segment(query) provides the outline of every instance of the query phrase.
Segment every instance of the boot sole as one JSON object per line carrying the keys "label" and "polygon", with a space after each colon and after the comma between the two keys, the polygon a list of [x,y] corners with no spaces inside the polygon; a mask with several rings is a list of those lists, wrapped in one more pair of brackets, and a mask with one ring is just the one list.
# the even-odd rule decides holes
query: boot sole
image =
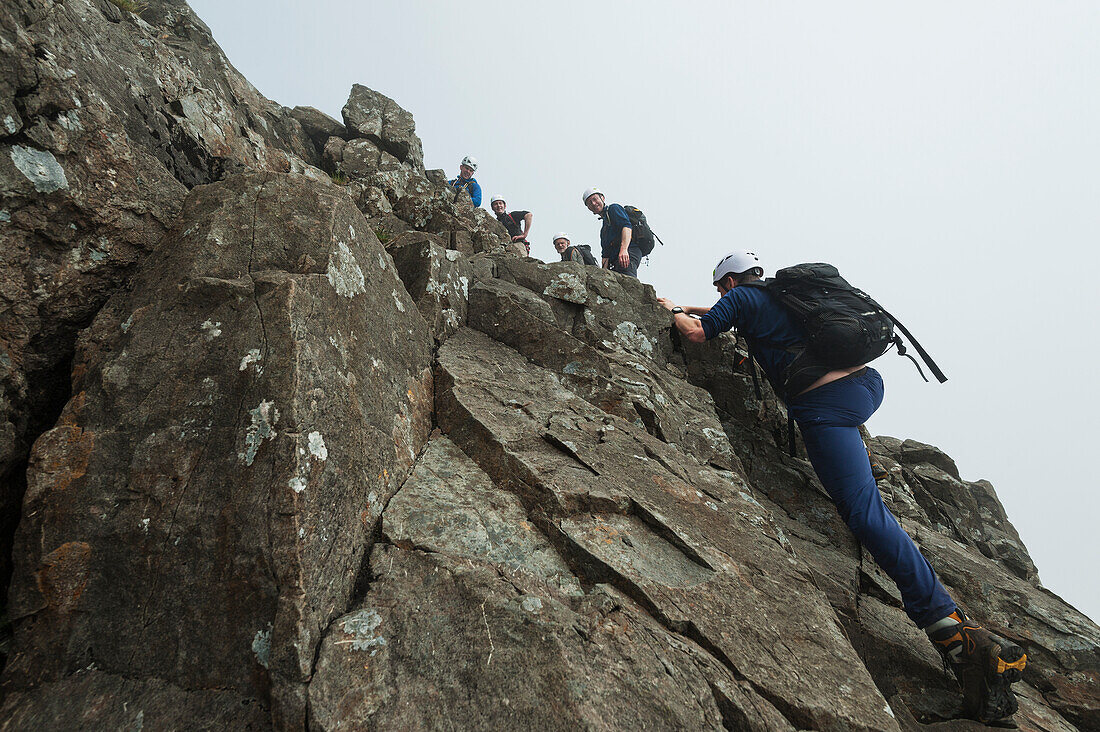
{"label": "boot sole", "polygon": [[1010,687],[1014,683],[1020,680],[1028,659],[1022,648],[1011,645],[1000,649],[992,658],[986,677],[986,691],[985,698],[979,713],[979,720],[986,723],[999,721],[1012,716],[1018,710],[1018,702]]}

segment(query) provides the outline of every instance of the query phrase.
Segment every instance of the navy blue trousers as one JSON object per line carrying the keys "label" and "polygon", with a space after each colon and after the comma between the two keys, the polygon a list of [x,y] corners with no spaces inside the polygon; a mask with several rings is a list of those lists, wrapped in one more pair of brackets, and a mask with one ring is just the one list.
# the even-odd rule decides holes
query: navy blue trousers
{"label": "navy blue trousers", "polygon": [[865,446],[858,428],[876,411],[883,399],[883,382],[877,370],[869,368],[859,374],[819,387],[796,398],[787,408],[799,427],[811,463],[842,518],[858,540],[871,554],[876,562],[895,582],[901,594],[906,614],[922,629],[947,616],[957,608],[955,603],[940,582],[932,568],[883,502],[872,473]]}

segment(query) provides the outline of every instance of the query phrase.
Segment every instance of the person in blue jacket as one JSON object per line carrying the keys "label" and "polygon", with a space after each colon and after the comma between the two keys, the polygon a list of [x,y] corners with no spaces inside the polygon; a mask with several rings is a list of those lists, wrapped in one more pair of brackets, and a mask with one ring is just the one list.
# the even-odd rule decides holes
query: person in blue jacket
{"label": "person in blue jacket", "polygon": [[[884,504],[874,478],[859,428],[880,406],[884,395],[882,378],[875,369],[864,365],[823,372],[806,388],[787,400],[787,410],[799,427],[810,462],[845,523],[899,588],[906,614],[927,634],[954,670],[964,694],[964,713],[985,722],[1003,721],[1015,713],[1018,705],[1009,685],[1020,679],[1027,657],[1022,648],[985,630],[967,617],[950,596],[923,555]],[[784,383],[784,370],[806,344],[805,334],[783,305],[764,287],[747,285],[763,278],[759,259],[753,252],[733,252],[720,261],[712,276],[720,298],[712,307],[679,307],[665,297],[657,301],[673,313],[675,327],[690,342],[705,342],[732,328],[748,341],[752,354],[773,385]]]}
{"label": "person in blue jacket", "polygon": [[594,187],[585,190],[581,198],[587,208],[601,218],[602,224],[600,232],[602,267],[637,278],[637,271],[643,255],[639,247],[632,243],[632,226],[624,207],[618,204],[606,204],[604,194],[598,189]]}
{"label": "person in blue jacket", "polygon": [[477,159],[471,156],[465,156],[460,163],[460,173],[458,177],[448,181],[448,185],[460,191],[465,190],[468,192],[475,207],[481,206],[482,196],[481,187],[473,176],[477,169],[478,165]]}

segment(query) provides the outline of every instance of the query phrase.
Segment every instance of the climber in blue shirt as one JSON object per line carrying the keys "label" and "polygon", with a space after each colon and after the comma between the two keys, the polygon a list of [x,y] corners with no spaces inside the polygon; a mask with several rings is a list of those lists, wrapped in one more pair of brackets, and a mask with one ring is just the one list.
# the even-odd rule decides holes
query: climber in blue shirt
{"label": "climber in blue shirt", "polygon": [[602,224],[600,232],[602,267],[637,278],[637,270],[643,256],[641,249],[632,242],[632,224],[623,206],[616,204],[606,204],[604,195],[598,188],[590,188],[583,191],[582,200],[587,208],[601,218]]}
{"label": "climber in blue shirt", "polygon": [[460,191],[467,190],[475,207],[480,207],[482,199],[482,192],[479,184],[473,176],[477,169],[478,165],[477,159],[471,156],[465,156],[460,164],[460,173],[458,177],[448,181],[448,185]]}
{"label": "climber in blue shirt", "polygon": [[[809,385],[787,399],[787,410],[799,427],[810,462],[847,526],[899,588],[906,613],[927,634],[954,670],[964,693],[964,712],[984,722],[1005,720],[1018,709],[1010,685],[1020,678],[1027,659],[1022,648],[979,627],[956,605],[922,554],[885,505],[878,490],[859,429],[883,401],[883,382],[878,372],[864,364],[848,368],[815,372]],[[679,307],[665,297],[657,301],[673,313],[675,328],[691,342],[705,342],[732,328],[747,341],[752,355],[774,386],[784,384],[787,368],[806,344],[806,334],[787,309],[766,288],[752,285],[764,275],[758,257],[752,252],[733,252],[721,260],[714,271],[713,282],[721,298],[711,307]]]}

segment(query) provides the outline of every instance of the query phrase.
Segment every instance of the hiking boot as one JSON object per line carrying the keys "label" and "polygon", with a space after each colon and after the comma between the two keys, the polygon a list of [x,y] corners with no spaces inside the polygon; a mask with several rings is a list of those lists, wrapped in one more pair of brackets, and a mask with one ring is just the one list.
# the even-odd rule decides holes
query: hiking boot
{"label": "hiking boot", "polygon": [[963,692],[963,711],[966,716],[988,724],[1007,721],[1017,710],[1018,704],[1010,686],[1021,679],[1027,660],[1024,650],[1010,641],[994,635],[967,617],[960,608],[948,617],[956,622],[929,633],[930,638],[954,672]]}

